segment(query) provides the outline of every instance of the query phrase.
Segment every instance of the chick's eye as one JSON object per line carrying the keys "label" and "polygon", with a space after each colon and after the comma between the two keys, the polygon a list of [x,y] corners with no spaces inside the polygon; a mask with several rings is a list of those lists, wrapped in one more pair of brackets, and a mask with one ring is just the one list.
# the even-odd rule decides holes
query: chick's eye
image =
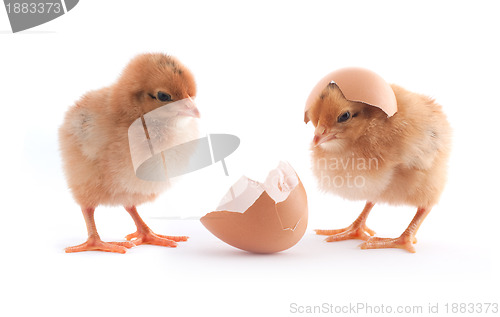
{"label": "chick's eye", "polygon": [[163,101],[172,101],[171,95],[168,94],[160,91],[157,94],[157,96],[158,100]]}
{"label": "chick's eye", "polygon": [[347,121],[351,116],[350,112],[348,111],[342,114],[338,117],[337,121],[340,123]]}

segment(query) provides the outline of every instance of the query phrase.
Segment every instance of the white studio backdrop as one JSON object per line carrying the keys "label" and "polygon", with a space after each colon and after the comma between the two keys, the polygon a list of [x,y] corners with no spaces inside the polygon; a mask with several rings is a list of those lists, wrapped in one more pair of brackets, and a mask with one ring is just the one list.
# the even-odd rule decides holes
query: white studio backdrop
{"label": "white studio backdrop", "polygon": [[[227,1],[144,1],[82,1],[66,15],[33,29],[12,35],[5,11],[0,9],[0,104],[2,108],[2,218],[3,254],[0,267],[3,295],[0,310],[4,316],[49,315],[54,316],[107,315],[131,316],[140,312],[164,316],[233,315],[294,316],[291,304],[306,305],[365,303],[391,305],[422,305],[424,317],[430,303],[441,305],[461,303],[499,302],[498,202],[498,139],[500,51],[496,38],[500,25],[496,1],[461,2],[457,1],[272,1],[233,2]],[[185,176],[154,203],[138,207],[140,213],[157,233],[192,236],[175,250],[143,245],[122,255],[94,252],[64,254],[64,247],[84,242],[86,235],[83,218],[65,183],[58,151],[57,131],[66,109],[87,91],[112,84],[133,55],[145,52],[163,52],[176,56],[194,72],[198,87],[197,101],[205,133],[231,133],[242,139],[239,149],[225,160],[230,174],[226,177],[219,163]],[[313,135],[313,126],[303,124],[303,107],[311,88],[328,72],[347,65],[370,68],[390,82],[433,97],[443,106],[455,133],[447,187],[440,202],[421,227],[415,255],[399,250],[359,250],[357,240],[327,244],[313,233],[316,228],[340,228],[351,223],[363,208],[363,202],[352,202],[319,192],[311,172],[308,147]],[[307,233],[296,247],[279,254],[260,256],[238,251],[215,238],[196,219],[213,210],[231,184],[243,174],[261,181],[282,159],[291,162],[308,192],[310,221]],[[367,224],[381,236],[397,236],[405,229],[415,212],[414,208],[376,205]],[[96,223],[103,240],[119,240],[136,229],[123,208],[100,207],[96,211]]]}

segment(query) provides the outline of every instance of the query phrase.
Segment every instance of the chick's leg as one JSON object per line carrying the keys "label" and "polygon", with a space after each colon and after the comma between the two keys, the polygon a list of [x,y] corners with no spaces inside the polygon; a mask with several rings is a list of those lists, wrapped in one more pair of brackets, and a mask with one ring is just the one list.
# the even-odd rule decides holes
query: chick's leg
{"label": "chick's leg", "polygon": [[100,251],[121,253],[125,253],[127,249],[133,247],[135,243],[129,242],[103,242],[100,238],[97,232],[94,219],[94,214],[95,208],[82,208],[82,212],[86,223],[88,233],[88,237],[87,241],[82,244],[75,246],[66,248],[64,252],[69,253],[87,251]]}
{"label": "chick's leg", "polygon": [[139,215],[137,211],[135,205],[130,207],[125,207],[133,219],[135,223],[137,228],[137,232],[127,235],[126,238],[128,240],[132,240],[135,245],[148,244],[163,246],[174,247],[178,246],[176,242],[187,241],[188,237],[186,236],[170,236],[160,235],[153,232],[146,224]]}
{"label": "chick's leg", "polygon": [[358,239],[367,240],[376,233],[366,226],[366,219],[369,213],[375,204],[371,202],[367,202],[362,212],[358,217],[351,225],[347,227],[342,229],[332,230],[315,230],[316,234],[321,235],[327,235],[330,236],[324,240],[330,242],[346,240],[351,239]]}
{"label": "chick's leg", "polygon": [[429,212],[430,212],[431,208],[419,207],[416,214],[406,230],[403,233],[400,237],[396,238],[381,238],[375,237],[370,239],[362,244],[360,245],[361,249],[368,249],[391,248],[399,248],[404,249],[412,253],[415,253],[415,249],[412,244],[416,243],[416,239],[415,236],[420,226]]}

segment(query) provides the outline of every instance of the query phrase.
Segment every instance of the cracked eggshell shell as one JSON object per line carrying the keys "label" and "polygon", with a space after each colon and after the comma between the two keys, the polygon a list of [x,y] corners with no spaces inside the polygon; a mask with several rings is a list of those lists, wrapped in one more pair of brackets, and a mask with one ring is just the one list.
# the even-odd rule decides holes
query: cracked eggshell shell
{"label": "cracked eggshell shell", "polygon": [[394,92],[389,84],[380,76],[371,70],[355,67],[349,67],[336,70],[327,75],[319,81],[310,94],[306,102],[305,113],[309,109],[326,86],[332,82],[338,86],[347,100],[361,102],[380,108],[390,117],[397,112],[397,102]]}
{"label": "cracked eggshell shell", "polygon": [[259,197],[244,213],[228,211],[217,211],[209,213],[200,219],[202,224],[213,234],[221,240],[234,247],[247,251],[257,253],[272,253],[282,251],[290,248],[296,244],[304,235],[307,227],[308,217],[307,197],[304,187],[300,179],[298,185],[291,191],[289,195],[284,201],[277,203],[264,190]]}

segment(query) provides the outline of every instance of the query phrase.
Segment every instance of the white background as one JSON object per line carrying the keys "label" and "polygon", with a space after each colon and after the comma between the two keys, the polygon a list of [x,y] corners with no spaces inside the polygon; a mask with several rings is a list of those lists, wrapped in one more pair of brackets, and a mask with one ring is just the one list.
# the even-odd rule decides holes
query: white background
{"label": "white background", "polygon": [[[12,35],[5,10],[0,9],[0,36],[1,176],[2,194],[0,286],[0,315],[5,316],[138,316],[219,316],[291,316],[290,304],[307,305],[365,303],[372,305],[423,305],[439,302],[441,314],[446,303],[499,302],[499,270],[498,139],[500,51],[498,46],[499,10],[497,2],[391,1],[288,1],[284,2],[144,1],[81,1],[69,14],[25,32]],[[225,160],[231,176],[225,177],[220,163],[190,174],[154,203],[138,207],[146,222],[158,233],[188,235],[192,238],[175,249],[147,246],[134,247],[124,255],[99,252],[65,254],[63,248],[83,242],[87,235],[79,207],[73,202],[62,173],[56,133],[67,108],[84,93],[113,83],[130,58],[141,52],[163,52],[177,56],[194,72],[198,85],[197,101],[206,133],[233,133],[241,138],[241,147]],[[303,123],[303,105],[313,85],[328,72],[346,65],[371,68],[389,81],[431,96],[443,105],[455,132],[448,185],[439,204],[427,218],[419,232],[416,255],[400,250],[359,250],[360,241],[326,243],[311,230],[345,227],[356,218],[365,203],[345,201],[332,195],[319,193],[310,171],[308,147],[314,128]],[[310,223],[306,234],[296,247],[275,255],[254,255],[232,248],[211,235],[196,218],[212,210],[232,183],[243,174],[262,180],[280,159],[289,161],[299,174],[308,192]],[[401,233],[414,215],[415,208],[376,205],[367,223],[380,236],[395,237]],[[96,212],[97,227],[103,239],[117,241],[135,230],[132,220],[122,208],[100,208]]]}

